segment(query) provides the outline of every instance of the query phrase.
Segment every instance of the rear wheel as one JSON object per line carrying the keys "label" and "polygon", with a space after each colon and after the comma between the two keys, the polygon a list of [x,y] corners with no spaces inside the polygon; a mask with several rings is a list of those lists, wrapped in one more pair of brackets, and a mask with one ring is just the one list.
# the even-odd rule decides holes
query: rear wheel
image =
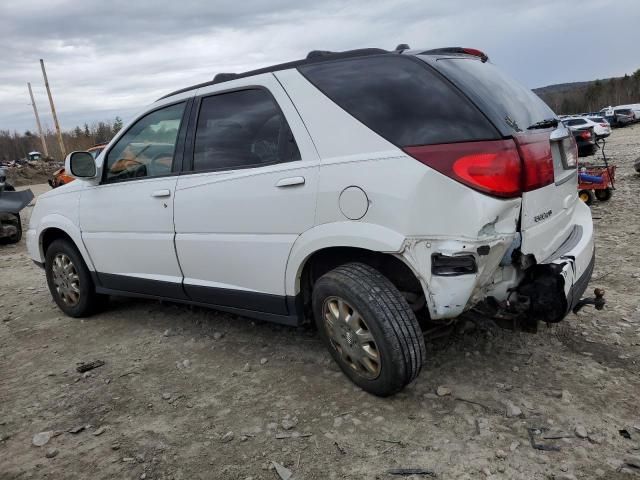
{"label": "rear wheel", "polygon": [[107,297],[96,293],[94,284],[89,271],[79,252],[71,242],[65,239],[59,239],[53,241],[46,251],[45,269],[48,286],[54,300],[60,309],[66,314],[73,317],[82,317],[90,315],[96,311],[104,304]]}
{"label": "rear wheel", "polygon": [[613,192],[611,188],[607,188],[605,189],[601,189],[595,190],[595,197],[600,201],[608,201],[612,196]]}
{"label": "rear wheel", "polygon": [[590,190],[581,190],[578,195],[579,197],[585,204],[590,205],[593,203],[594,197],[593,192]]}
{"label": "rear wheel", "polygon": [[333,357],[345,374],[357,385],[366,391],[379,396],[388,396],[396,393],[417,377],[426,357],[423,335],[414,313],[402,295],[388,279],[367,264],[350,263],[341,266],[322,276],[316,283],[313,290],[313,308],[315,320],[321,336]]}

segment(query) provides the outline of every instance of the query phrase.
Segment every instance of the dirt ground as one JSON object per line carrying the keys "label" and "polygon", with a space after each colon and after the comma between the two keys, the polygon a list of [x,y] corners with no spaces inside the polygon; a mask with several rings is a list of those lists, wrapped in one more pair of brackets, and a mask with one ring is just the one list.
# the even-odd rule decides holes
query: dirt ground
{"label": "dirt ground", "polygon": [[[632,161],[640,155],[640,125],[614,131],[606,149],[618,167],[618,188],[610,202],[593,205],[597,239],[597,265],[591,285],[606,288],[608,304],[602,313],[589,308],[551,328],[543,327],[537,335],[507,332],[470,333],[428,344],[429,360],[418,380],[392,399],[375,398],[357,389],[338,371],[313,330],[286,328],[201,309],[130,299],[113,299],[105,312],[84,321],[63,317],[50,298],[43,271],[30,262],[23,244],[0,247],[0,479],[278,479],[272,460],[291,470],[295,479],[399,479],[388,472],[394,468],[422,468],[442,479],[525,479],[640,478],[640,177],[633,172]],[[101,359],[106,364],[83,375],[76,372],[77,364]],[[34,434],[53,431],[45,446],[33,446]],[[439,397],[437,387],[446,386],[452,393]],[[535,449],[532,444],[553,447],[551,451]],[[625,467],[625,461],[638,463],[639,468]],[[427,473],[409,478],[432,478]]]}

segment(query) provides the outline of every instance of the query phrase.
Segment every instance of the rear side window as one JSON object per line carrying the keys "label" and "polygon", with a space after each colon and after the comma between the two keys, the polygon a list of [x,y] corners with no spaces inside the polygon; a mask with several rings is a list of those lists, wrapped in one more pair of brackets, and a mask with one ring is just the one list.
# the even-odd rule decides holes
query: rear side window
{"label": "rear side window", "polygon": [[297,160],[301,158],[293,136],[284,116],[269,93],[262,89],[249,89],[205,97],[202,101],[197,124],[194,152],[194,171],[223,170],[256,167]]}
{"label": "rear side window", "polygon": [[470,58],[445,58],[437,61],[435,66],[472,98],[481,104],[481,108],[497,123],[508,126],[515,131],[523,131],[538,122],[556,117],[553,111],[535,94],[529,89],[519,83],[493,64]]}
{"label": "rear side window", "polygon": [[477,108],[454,87],[427,66],[408,58],[395,55],[360,58],[314,64],[299,67],[299,71],[312,83],[333,101],[372,130],[399,147],[492,139],[497,138],[497,132]]}

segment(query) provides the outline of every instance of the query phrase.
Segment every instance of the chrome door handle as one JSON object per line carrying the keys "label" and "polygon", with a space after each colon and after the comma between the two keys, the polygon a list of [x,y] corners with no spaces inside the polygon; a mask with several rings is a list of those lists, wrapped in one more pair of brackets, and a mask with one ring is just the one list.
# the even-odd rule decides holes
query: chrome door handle
{"label": "chrome door handle", "polygon": [[169,197],[171,194],[170,190],[166,189],[162,190],[159,190],[155,191],[150,195],[153,197]]}
{"label": "chrome door handle", "polygon": [[293,177],[285,178],[278,180],[276,184],[274,185],[277,187],[286,187],[305,184],[305,178],[301,176],[297,176],[299,177]]}

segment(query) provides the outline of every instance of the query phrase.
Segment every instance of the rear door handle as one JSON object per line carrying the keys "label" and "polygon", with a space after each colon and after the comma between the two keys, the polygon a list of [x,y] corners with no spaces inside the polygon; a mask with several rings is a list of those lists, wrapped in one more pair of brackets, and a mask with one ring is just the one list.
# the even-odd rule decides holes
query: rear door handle
{"label": "rear door handle", "polygon": [[290,177],[281,179],[277,181],[276,186],[277,187],[286,187],[305,184],[305,178],[301,176],[297,176],[299,177]]}
{"label": "rear door handle", "polygon": [[169,197],[171,194],[170,190],[166,189],[162,189],[164,190],[159,190],[155,191],[150,195],[153,197]]}

